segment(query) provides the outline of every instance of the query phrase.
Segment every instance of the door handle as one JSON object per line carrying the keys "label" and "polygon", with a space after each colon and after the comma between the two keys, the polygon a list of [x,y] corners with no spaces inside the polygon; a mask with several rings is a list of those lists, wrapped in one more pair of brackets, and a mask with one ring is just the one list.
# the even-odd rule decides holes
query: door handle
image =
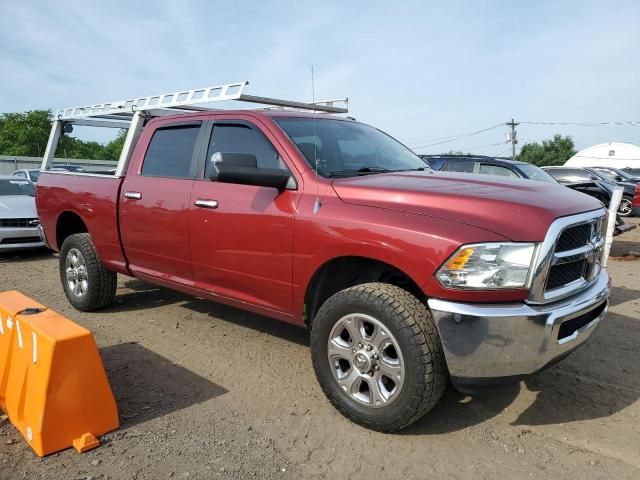
{"label": "door handle", "polygon": [[207,200],[199,199],[194,202],[194,205],[201,208],[215,209],[218,208],[218,201],[216,200]]}
{"label": "door handle", "polygon": [[142,194],[139,192],[128,191],[124,193],[124,197],[129,199],[133,199],[138,200],[142,198]]}

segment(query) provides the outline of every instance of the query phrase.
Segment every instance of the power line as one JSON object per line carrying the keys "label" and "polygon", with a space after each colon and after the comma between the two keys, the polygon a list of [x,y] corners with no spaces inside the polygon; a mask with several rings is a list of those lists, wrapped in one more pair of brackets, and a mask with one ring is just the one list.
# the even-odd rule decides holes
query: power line
{"label": "power line", "polygon": [[[506,153],[512,149],[511,145],[510,147],[503,151],[495,155],[497,157],[501,156],[502,154]],[[517,147],[515,148],[519,148],[521,147]]]}
{"label": "power line", "polygon": [[540,125],[549,125],[572,126],[640,126],[640,121],[604,122],[549,122],[545,121],[541,122],[531,121],[523,121],[519,123],[525,124]]}
{"label": "power line", "polygon": [[506,143],[504,141],[500,142],[489,144],[478,146],[468,148],[464,148],[470,152],[473,150],[482,149],[480,148],[485,148],[493,146],[498,146],[503,145]]}
{"label": "power line", "polygon": [[[420,145],[411,147],[413,149],[418,149],[425,148],[442,144],[451,142],[472,136],[494,129],[504,125],[501,123],[480,130],[468,133],[446,137],[440,137],[446,139],[441,141],[424,145]],[[426,140],[429,141],[439,140],[438,139]]]}
{"label": "power line", "polygon": [[[515,122],[512,118],[511,122],[507,122],[506,125],[511,127],[512,157],[515,157],[515,145],[518,143],[516,137],[515,126],[520,124],[537,125],[562,126],[583,126],[587,127],[606,126],[640,126],[640,121],[593,122],[564,122],[542,121],[525,121]],[[501,123],[477,131],[442,137],[437,137],[430,140],[425,140],[425,142],[434,142],[421,145],[411,146],[414,150],[427,148],[453,142],[476,135],[495,129],[504,125]],[[482,148],[497,145],[499,144],[490,144],[473,148]]]}

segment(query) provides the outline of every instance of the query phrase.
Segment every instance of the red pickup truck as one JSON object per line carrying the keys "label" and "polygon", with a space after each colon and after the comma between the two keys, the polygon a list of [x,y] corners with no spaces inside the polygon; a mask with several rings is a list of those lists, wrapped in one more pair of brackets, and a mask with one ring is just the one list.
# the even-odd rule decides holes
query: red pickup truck
{"label": "red pickup truck", "polygon": [[[139,138],[130,134],[131,154],[112,176],[44,170],[37,186],[37,204],[43,241],[60,253],[60,278],[65,294],[75,309],[90,311],[108,306],[116,292],[116,274],[123,274],[309,328],[312,360],[317,378],[328,399],[345,417],[373,429],[396,432],[428,413],[443,395],[448,378],[461,391],[472,391],[480,386],[514,380],[538,371],[566,356],[590,336],[607,311],[610,283],[604,263],[607,213],[599,201],[558,185],[518,179],[434,172],[406,147],[379,130],[349,118],[300,111],[224,110],[139,118]],[[54,129],[64,129],[64,119]]]}

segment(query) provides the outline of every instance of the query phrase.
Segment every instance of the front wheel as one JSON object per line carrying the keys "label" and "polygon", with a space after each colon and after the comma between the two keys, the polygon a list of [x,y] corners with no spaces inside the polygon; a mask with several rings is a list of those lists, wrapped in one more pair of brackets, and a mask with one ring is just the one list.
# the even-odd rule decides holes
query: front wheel
{"label": "front wheel", "polygon": [[339,291],[323,304],[313,322],[311,334],[311,351],[314,370],[325,395],[343,415],[356,423],[378,431],[391,432],[401,430],[419,419],[431,409],[443,395],[448,377],[442,346],[432,317],[426,306],[412,294],[396,286],[379,283],[368,283]]}
{"label": "front wheel", "polygon": [[632,199],[628,197],[623,197],[621,200],[618,210],[618,214],[621,216],[626,217],[631,216],[633,208],[632,203]]}
{"label": "front wheel", "polygon": [[66,296],[72,306],[81,311],[93,311],[104,307],[111,303],[115,295],[117,284],[117,274],[106,269],[101,261],[95,249],[91,236],[87,233],[69,235],[64,241],[60,251],[59,264],[60,278]]}

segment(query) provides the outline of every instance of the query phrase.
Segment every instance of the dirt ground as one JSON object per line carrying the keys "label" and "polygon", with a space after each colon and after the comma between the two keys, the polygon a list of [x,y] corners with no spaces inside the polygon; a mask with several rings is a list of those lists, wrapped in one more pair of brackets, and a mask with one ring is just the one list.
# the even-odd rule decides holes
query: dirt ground
{"label": "dirt ground", "polygon": [[440,404],[421,421],[400,434],[388,435],[371,432],[345,420],[325,400],[311,369],[307,334],[301,329],[120,276],[115,306],[97,313],[80,313],[69,306],[60,288],[56,256],[43,252],[0,256],[0,290],[17,289],[94,331],[119,406],[122,428],[103,437],[101,447],[83,455],[70,450],[41,459],[35,456],[9,421],[0,422],[0,479],[243,478],[493,478],[639,479],[640,473],[640,260],[620,255],[640,251],[640,228],[615,240],[610,268],[613,284],[611,311],[589,343],[561,363],[519,384],[497,388],[469,397],[449,389]]}

